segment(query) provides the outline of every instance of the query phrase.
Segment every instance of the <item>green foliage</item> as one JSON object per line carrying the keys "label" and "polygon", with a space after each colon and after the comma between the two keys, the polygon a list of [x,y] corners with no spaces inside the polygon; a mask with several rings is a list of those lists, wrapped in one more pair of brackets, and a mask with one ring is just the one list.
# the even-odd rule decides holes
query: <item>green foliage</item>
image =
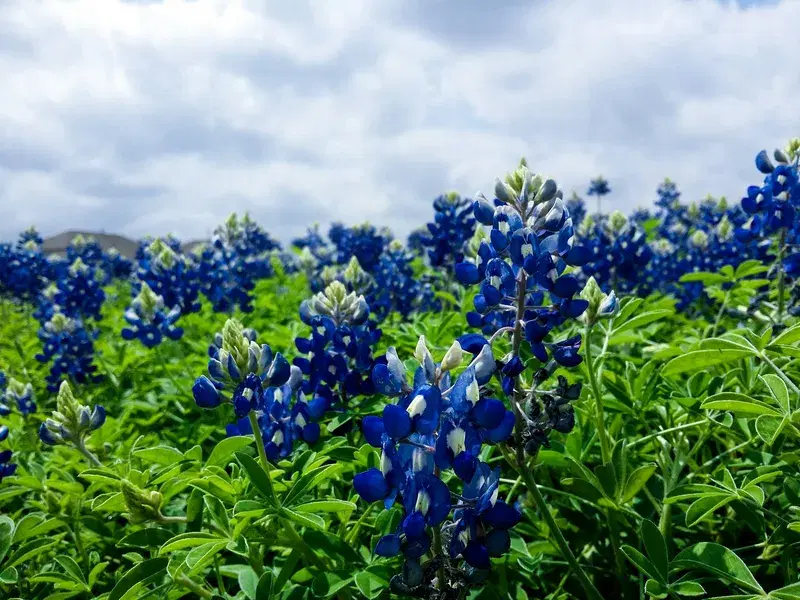
{"label": "green foliage", "polygon": [[[396,529],[401,510],[379,510],[360,501],[351,487],[354,474],[379,464],[377,452],[365,442],[357,426],[345,437],[332,434],[347,418],[331,416],[318,444],[298,446],[291,458],[264,467],[251,436],[225,438],[224,424],[234,419],[226,406],[210,413],[192,402],[191,383],[205,370],[207,343],[230,315],[213,313],[208,305],[181,320],[185,336],[149,351],[118,336],[129,291],[122,284],[110,287],[97,342],[101,383],[73,386],[75,397],[88,406],[104,405],[108,423],[85,440],[100,467],[70,446],[43,448],[35,432],[57,403],[44,389],[45,367],[33,359],[39,347],[30,307],[3,303],[0,364],[7,374],[34,384],[39,410],[25,419],[15,412],[7,417],[18,473],[0,484],[0,597],[55,600],[71,598],[134,599],[220,598],[240,600],[334,598],[388,598],[389,579],[401,569],[401,560],[376,557],[372,550],[379,537]],[[689,319],[668,297],[622,298],[619,313],[581,330],[592,351],[592,366],[566,376],[584,381],[575,430],[569,436],[554,435],[551,448],[538,452],[534,474],[552,522],[545,517],[505,446],[486,448],[482,459],[503,469],[500,496],[518,502],[524,518],[512,534],[511,551],[495,561],[488,584],[469,592],[472,599],[583,598],[583,589],[559,553],[553,522],[605,598],[800,598],[798,574],[800,531],[800,349],[800,323],[774,324],[742,309],[764,281],[762,266],[743,262],[738,269],[688,275],[684,280],[702,282],[715,304]],[[412,356],[420,334],[436,356],[441,356],[466,329],[463,307],[471,306],[471,294],[455,289],[439,293],[446,309],[403,320],[393,314],[385,321],[378,354],[393,345],[400,356]],[[257,285],[255,311],[245,319],[273,349],[293,358],[295,337],[306,333],[296,317],[300,301],[310,295],[303,277],[280,274]],[[359,417],[381,412],[384,400],[376,397],[362,400]],[[598,404],[605,432],[597,430]]]}

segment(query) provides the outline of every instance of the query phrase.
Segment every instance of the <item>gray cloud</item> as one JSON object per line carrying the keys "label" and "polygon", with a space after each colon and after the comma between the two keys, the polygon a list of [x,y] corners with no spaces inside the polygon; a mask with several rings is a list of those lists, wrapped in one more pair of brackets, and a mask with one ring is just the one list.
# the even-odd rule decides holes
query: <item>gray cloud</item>
{"label": "gray cloud", "polygon": [[613,192],[606,205],[628,210],[652,202],[658,182],[666,175],[676,180],[689,201],[711,193],[736,198],[757,178],[752,160],[758,149],[781,145],[800,132],[800,118],[794,105],[800,89],[792,60],[800,48],[793,24],[800,21],[798,2],[682,0],[534,3],[512,0],[493,7],[480,2],[343,0],[339,2],[190,1],[77,0],[69,5],[12,0],[0,4],[0,79],[6,83],[0,117],[0,238],[10,238],[33,222],[47,235],[69,228],[90,228],[136,236],[172,232],[186,239],[205,236],[232,211],[248,211],[285,242],[315,221],[375,222],[403,235],[430,218],[432,198],[451,189],[471,197],[477,189],[491,190],[493,178],[509,171],[524,154],[532,167],[556,178],[566,191],[584,192],[590,178],[601,172],[611,180]]}

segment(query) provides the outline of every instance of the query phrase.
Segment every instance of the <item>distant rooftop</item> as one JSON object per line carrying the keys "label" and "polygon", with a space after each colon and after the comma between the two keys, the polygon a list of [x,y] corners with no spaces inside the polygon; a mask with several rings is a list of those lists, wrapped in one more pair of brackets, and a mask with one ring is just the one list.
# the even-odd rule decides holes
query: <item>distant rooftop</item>
{"label": "distant rooftop", "polygon": [[[138,246],[138,242],[127,237],[115,234],[102,233],[74,230],[69,230],[51,237],[45,238],[43,244],[43,249],[46,254],[54,254],[62,256],[66,254],[66,249],[71,241],[78,235],[94,238],[105,252],[114,247],[121,255],[134,260]],[[198,240],[188,242],[183,244],[183,248],[185,252],[190,252],[197,246],[203,242]]]}

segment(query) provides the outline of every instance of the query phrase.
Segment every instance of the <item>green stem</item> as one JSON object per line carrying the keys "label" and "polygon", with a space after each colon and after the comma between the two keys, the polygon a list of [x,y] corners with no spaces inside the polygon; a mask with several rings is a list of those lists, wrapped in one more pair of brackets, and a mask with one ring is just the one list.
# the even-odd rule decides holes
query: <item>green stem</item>
{"label": "green stem", "polygon": [[87,458],[92,465],[99,468],[103,468],[103,465],[94,454],[87,449],[83,440],[81,440],[76,446],[79,451]]}
{"label": "green stem", "polygon": [[267,478],[269,481],[271,487],[271,480],[269,477],[270,469],[264,446],[263,438],[258,421],[257,417],[254,411],[249,411],[249,420],[252,428],[259,457],[263,468],[267,474]]}
{"label": "green stem", "polygon": [[717,333],[719,325],[728,301],[730,294],[730,290],[728,290],[725,295],[722,303],[716,317],[711,333],[710,337],[715,337]]}
{"label": "green stem", "polygon": [[[527,467],[522,437],[525,421],[520,409],[520,403],[523,399],[524,394],[518,376],[515,381],[514,398],[512,406],[516,418],[515,429],[515,443],[517,470],[524,480],[540,511],[543,515],[562,555],[568,562],[571,569],[580,582],[590,600],[602,600],[602,597],[577,561],[561,531],[550,512],[533,477],[533,471]],[[527,277],[525,271],[520,271],[517,291],[516,306],[517,310],[512,340],[513,354],[519,356],[522,338],[522,320],[524,316]]]}
{"label": "green stem", "polygon": [[218,588],[220,593],[223,597],[227,596],[227,592],[225,586],[221,572],[220,565],[219,556],[217,553],[214,557],[214,565],[217,581]]}
{"label": "green stem", "polygon": [[292,542],[294,547],[298,548],[305,554],[307,559],[321,570],[326,572],[328,569],[324,562],[320,559],[309,545],[301,537],[294,528],[292,523],[288,522],[287,520],[283,520],[284,530]]}
{"label": "green stem", "polygon": [[213,598],[214,594],[201,585],[195,582],[186,576],[180,576],[175,579],[175,582],[190,590],[198,596],[202,598]]}
{"label": "green stem", "polygon": [[681,425],[659,431],[653,434],[641,437],[627,444],[627,448],[630,448],[636,445],[648,442],[659,437],[667,434],[681,431],[705,424],[708,420],[703,420]]}
{"label": "green stem", "polygon": [[596,412],[595,416],[596,426],[601,447],[601,454],[603,463],[609,463],[611,460],[611,453],[605,427],[604,413],[602,397],[597,380],[592,359],[591,344],[591,337],[592,327],[588,323],[586,327],[585,338],[586,351],[585,354],[587,371],[593,396],[594,396]]}
{"label": "green stem", "polygon": [[78,519],[76,519],[73,527],[69,528],[72,533],[76,548],[82,560],[83,566],[87,573],[90,571],[91,567],[87,554],[80,535],[80,523]]}
{"label": "green stem", "polygon": [[537,485],[529,471],[528,471],[523,464],[520,468],[523,472],[529,490],[550,531],[562,555],[569,565],[572,571],[578,578],[586,593],[587,597],[593,600],[603,600],[603,598],[577,561],[561,531],[550,512],[549,508],[541,494]]}

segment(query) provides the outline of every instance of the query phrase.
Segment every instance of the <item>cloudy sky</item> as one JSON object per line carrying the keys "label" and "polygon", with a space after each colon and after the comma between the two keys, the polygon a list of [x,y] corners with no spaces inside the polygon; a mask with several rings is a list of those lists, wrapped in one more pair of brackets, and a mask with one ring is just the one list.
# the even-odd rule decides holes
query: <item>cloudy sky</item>
{"label": "cloudy sky", "polygon": [[471,196],[526,156],[532,168],[556,179],[566,192],[584,192],[589,179],[600,172],[612,182],[608,204],[626,210],[652,203],[658,182],[666,175],[678,182],[687,201],[711,194],[737,199],[757,178],[752,159],[759,149],[779,146],[800,133],[800,78],[798,74],[800,1],[640,0],[501,0],[489,3],[478,0],[163,0],[1,0],[0,21],[0,238],[7,239],[33,223],[46,235],[77,228],[139,236],[172,232],[183,238],[204,237],[232,211],[248,211],[279,239],[288,240],[313,221],[386,224],[401,236],[430,218],[432,198],[450,189]]}

